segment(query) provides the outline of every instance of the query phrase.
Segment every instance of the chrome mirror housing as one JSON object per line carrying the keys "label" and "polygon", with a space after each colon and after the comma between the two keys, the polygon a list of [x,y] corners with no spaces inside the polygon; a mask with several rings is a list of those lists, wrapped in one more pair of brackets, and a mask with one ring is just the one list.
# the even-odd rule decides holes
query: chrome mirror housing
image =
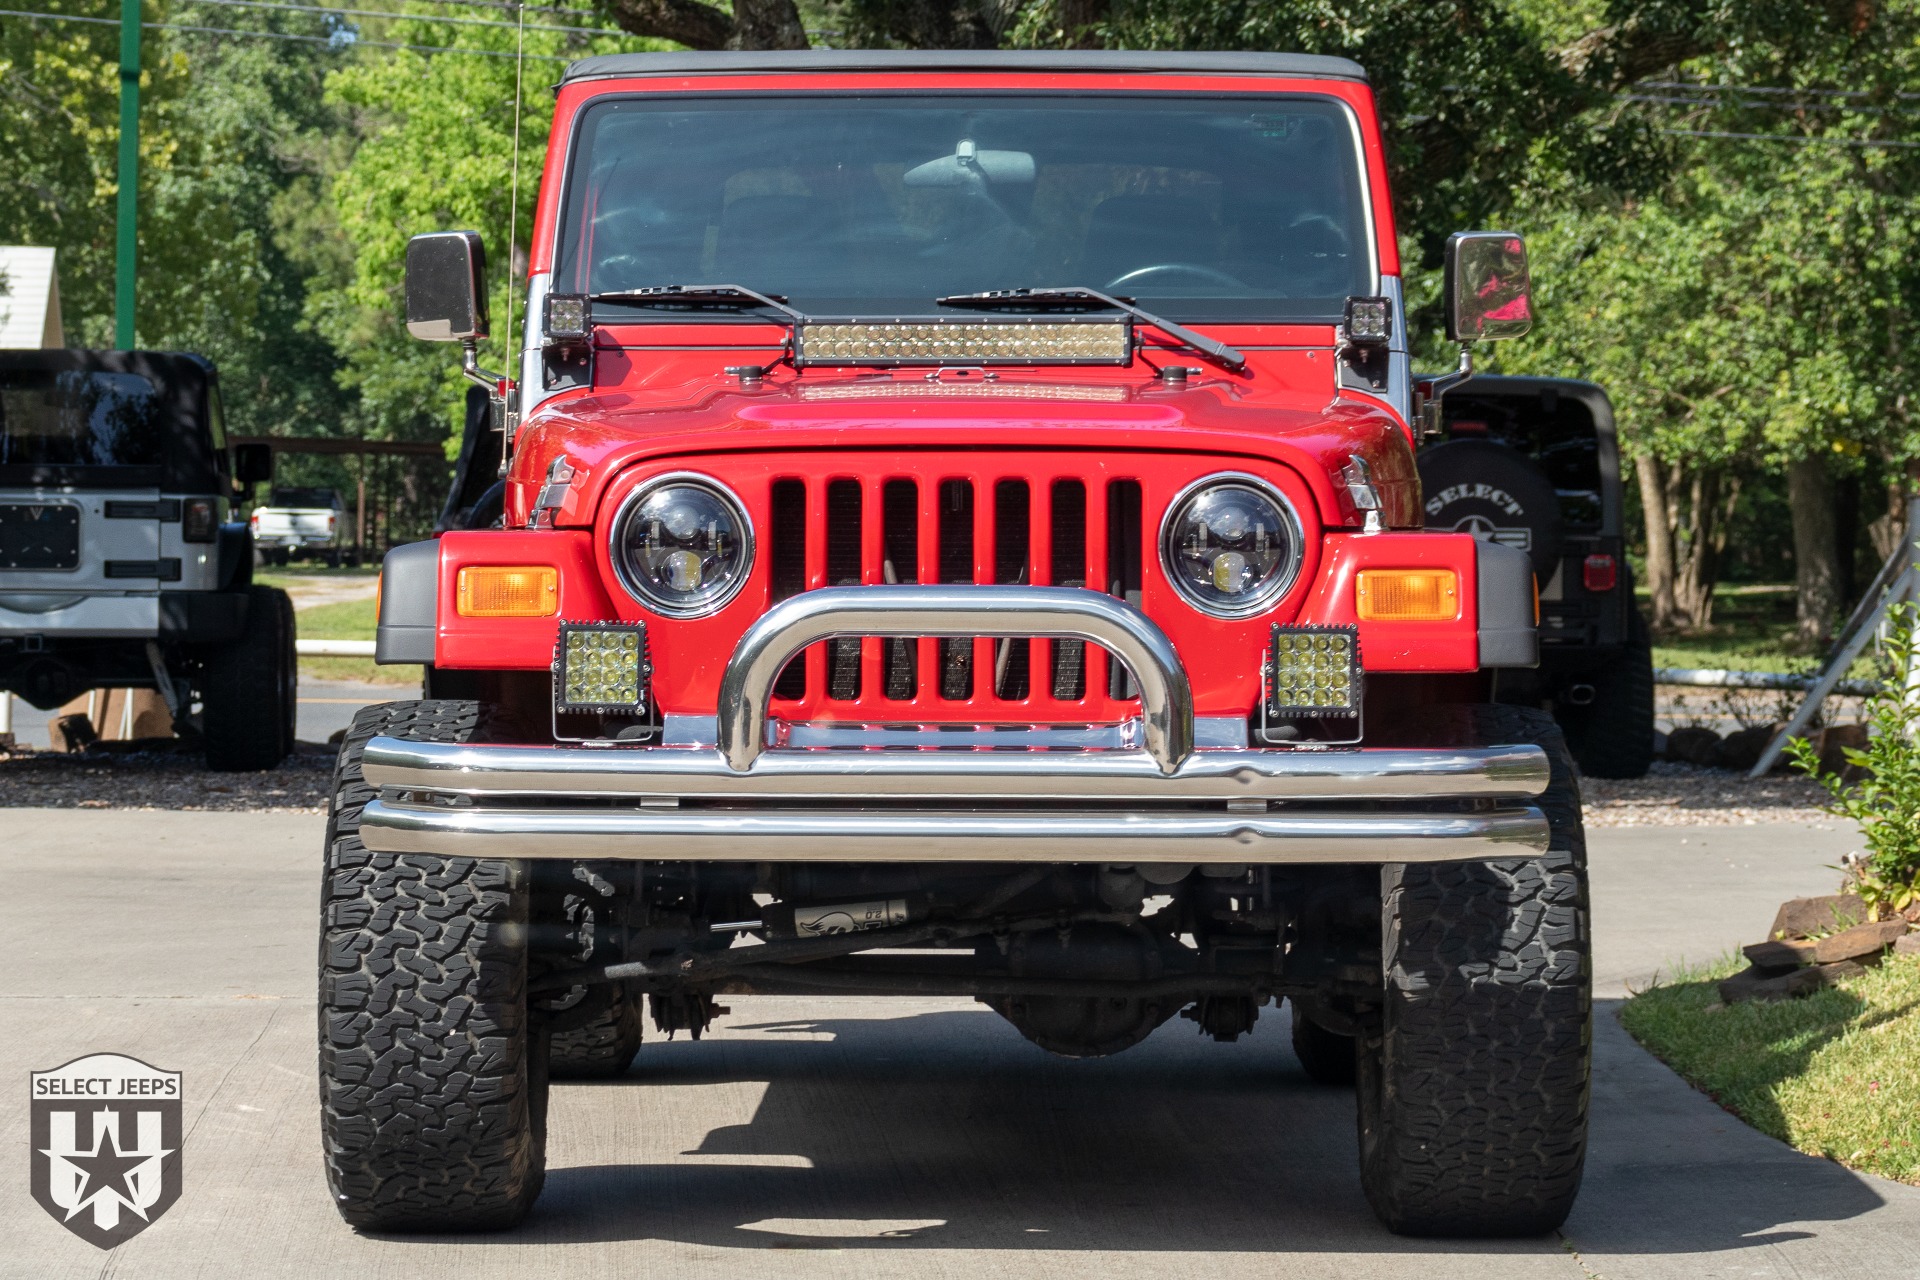
{"label": "chrome mirror housing", "polygon": [[405,265],[406,320],[408,332],[415,338],[430,341],[473,343],[488,337],[488,308],[485,278],[485,253],[481,235],[476,232],[442,232],[412,236],[407,245]]}
{"label": "chrome mirror housing", "polygon": [[1444,284],[1446,332],[1450,341],[1469,342],[1520,337],[1529,331],[1533,321],[1526,245],[1519,234],[1501,231],[1459,232],[1449,237],[1445,251]]}

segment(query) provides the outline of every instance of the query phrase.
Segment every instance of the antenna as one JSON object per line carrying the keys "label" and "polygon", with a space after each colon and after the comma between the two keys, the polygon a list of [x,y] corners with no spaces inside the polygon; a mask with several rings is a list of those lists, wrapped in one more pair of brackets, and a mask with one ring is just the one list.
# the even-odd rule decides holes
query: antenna
{"label": "antenna", "polygon": [[[517,232],[517,194],[524,64],[525,4],[516,2],[513,6],[516,18],[515,82],[510,177],[509,234],[507,238],[505,258],[509,280],[506,314],[506,352],[509,383],[518,384],[522,362],[514,348],[514,316],[516,289],[516,272],[513,257]],[[504,416],[502,452],[498,473],[503,477],[507,474],[518,423],[519,393],[516,385],[507,390],[508,402]]]}

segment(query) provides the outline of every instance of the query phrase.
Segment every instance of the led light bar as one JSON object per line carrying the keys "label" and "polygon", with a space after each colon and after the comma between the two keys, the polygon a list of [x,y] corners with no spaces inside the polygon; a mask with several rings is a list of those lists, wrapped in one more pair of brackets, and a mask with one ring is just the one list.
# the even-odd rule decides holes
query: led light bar
{"label": "led light bar", "polygon": [[562,713],[613,713],[637,715],[646,711],[651,666],[648,658],[644,623],[560,623],[553,668],[555,709]]}
{"label": "led light bar", "polygon": [[987,364],[1046,365],[1128,364],[1133,352],[1131,323],[1106,319],[1054,319],[1029,321],[960,322],[862,321],[807,322],[796,326],[796,365],[852,365],[869,366]]}
{"label": "led light bar", "polygon": [[1357,717],[1360,713],[1363,684],[1356,627],[1299,627],[1275,625],[1272,630],[1268,677],[1268,716],[1275,719],[1308,716]]}

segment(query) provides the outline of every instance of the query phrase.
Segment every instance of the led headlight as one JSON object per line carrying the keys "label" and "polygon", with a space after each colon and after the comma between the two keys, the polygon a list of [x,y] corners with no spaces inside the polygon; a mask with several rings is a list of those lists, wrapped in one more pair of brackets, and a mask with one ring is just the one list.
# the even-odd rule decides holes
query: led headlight
{"label": "led headlight", "polygon": [[683,618],[706,616],[726,605],[744,585],[752,565],[752,531],[744,508],[730,492],[706,477],[677,474],[652,479],[628,497],[613,525],[611,557],[625,585],[648,607],[665,616]]}
{"label": "led headlight", "polygon": [[1285,497],[1265,482],[1247,475],[1213,476],[1189,488],[1171,504],[1161,534],[1162,565],[1176,590],[1199,610],[1219,617],[1244,617],[1267,609],[1283,595],[1299,571],[1303,541],[1299,520]]}
{"label": "led headlight", "polygon": [[1274,626],[1269,661],[1268,714],[1277,719],[1316,716],[1350,717],[1359,715],[1362,688],[1357,629]]}
{"label": "led headlight", "polygon": [[650,673],[644,624],[581,624],[561,623],[553,666],[556,709],[564,713],[601,712],[640,714],[646,711],[648,677]]}

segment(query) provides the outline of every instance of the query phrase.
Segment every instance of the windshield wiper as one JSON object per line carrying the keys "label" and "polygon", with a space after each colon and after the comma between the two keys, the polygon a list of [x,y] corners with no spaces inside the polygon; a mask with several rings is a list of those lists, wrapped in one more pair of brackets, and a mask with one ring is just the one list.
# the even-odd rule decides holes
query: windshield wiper
{"label": "windshield wiper", "polygon": [[1163,332],[1236,372],[1243,370],[1247,362],[1244,354],[1232,347],[1139,308],[1129,301],[1087,287],[1053,287],[990,291],[941,297],[935,300],[941,306],[986,310],[1049,309],[1079,309],[1088,303],[1120,311]]}
{"label": "windshield wiper", "polygon": [[588,295],[591,302],[647,307],[764,306],[780,312],[796,323],[808,321],[807,315],[787,305],[784,296],[764,294],[735,284],[686,285],[672,284]]}

